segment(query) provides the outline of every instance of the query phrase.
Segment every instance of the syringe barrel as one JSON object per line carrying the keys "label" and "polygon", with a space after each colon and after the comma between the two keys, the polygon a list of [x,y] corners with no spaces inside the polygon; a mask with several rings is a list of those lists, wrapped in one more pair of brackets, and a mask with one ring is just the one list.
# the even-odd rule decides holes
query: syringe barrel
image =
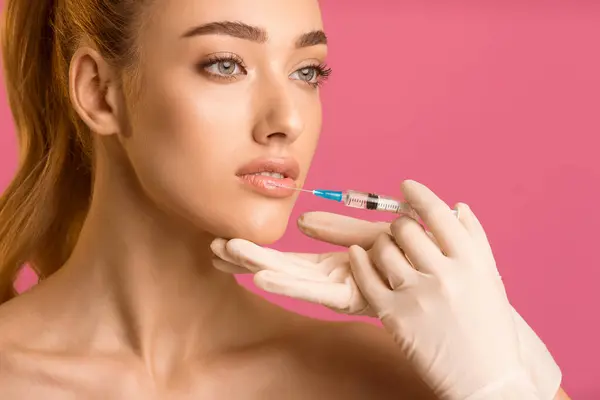
{"label": "syringe barrel", "polygon": [[401,214],[413,214],[414,212],[408,204],[392,198],[375,194],[349,190],[349,191],[344,192],[343,201],[346,206],[355,208],[373,210],[389,212]]}

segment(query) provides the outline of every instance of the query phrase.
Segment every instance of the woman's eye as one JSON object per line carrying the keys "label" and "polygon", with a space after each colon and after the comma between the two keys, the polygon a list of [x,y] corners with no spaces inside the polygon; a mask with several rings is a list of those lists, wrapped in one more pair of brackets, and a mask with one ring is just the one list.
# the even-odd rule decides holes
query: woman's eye
{"label": "woman's eye", "polygon": [[302,68],[292,73],[291,78],[309,83],[317,83],[320,76],[319,71],[314,67],[305,67],[307,68]]}
{"label": "woman's eye", "polygon": [[220,60],[222,61],[217,61],[205,67],[205,69],[208,73],[225,77],[234,76],[243,73],[241,66],[237,62],[230,60]]}

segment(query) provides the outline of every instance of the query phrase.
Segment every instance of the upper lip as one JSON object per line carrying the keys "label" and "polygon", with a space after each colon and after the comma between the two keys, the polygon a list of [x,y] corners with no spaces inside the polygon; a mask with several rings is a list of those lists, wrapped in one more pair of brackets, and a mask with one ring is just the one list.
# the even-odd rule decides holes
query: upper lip
{"label": "upper lip", "polygon": [[264,172],[270,172],[282,174],[284,177],[296,180],[299,174],[299,164],[295,159],[287,157],[288,158],[259,158],[251,161],[240,168],[237,172],[238,176]]}

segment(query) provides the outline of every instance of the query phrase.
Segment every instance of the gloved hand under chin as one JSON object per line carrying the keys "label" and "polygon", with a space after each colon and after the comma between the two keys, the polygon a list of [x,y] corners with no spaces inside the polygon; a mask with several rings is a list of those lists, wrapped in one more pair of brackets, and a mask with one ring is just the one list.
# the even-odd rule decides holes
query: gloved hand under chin
{"label": "gloved hand under chin", "polygon": [[215,267],[234,273],[253,272],[258,286],[268,291],[322,304],[341,312],[352,314],[359,313],[379,317],[407,356],[440,397],[452,399],[479,398],[552,399],[560,386],[560,371],[542,342],[508,303],[485,232],[469,208],[463,205],[459,206],[460,220],[456,219],[446,204],[425,187],[414,182],[408,182],[403,185],[404,196],[431,230],[429,234],[414,220],[404,217],[392,224],[372,223],[335,215],[320,213],[306,216],[300,226],[308,235],[330,243],[352,247],[349,252],[315,255],[290,254],[262,248],[244,240],[216,240],[211,248],[220,259],[215,261]]}

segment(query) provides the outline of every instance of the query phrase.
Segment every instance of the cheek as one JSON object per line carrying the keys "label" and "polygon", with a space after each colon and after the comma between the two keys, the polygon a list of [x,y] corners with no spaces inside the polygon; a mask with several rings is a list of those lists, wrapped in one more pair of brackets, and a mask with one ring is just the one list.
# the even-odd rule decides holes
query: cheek
{"label": "cheek", "polygon": [[302,170],[301,180],[304,180],[309,169],[319,140],[322,126],[322,109],[320,99],[316,94],[303,99],[298,103],[301,108],[304,131],[292,145],[293,154],[301,164]]}
{"label": "cheek", "polygon": [[140,182],[146,193],[155,203],[189,219],[197,219],[199,224],[205,225],[222,214],[216,205],[225,205],[224,200],[231,196],[231,186],[225,183],[235,175],[236,166],[235,162],[236,156],[244,155],[243,150],[247,145],[244,135],[249,129],[244,122],[249,120],[248,110],[235,104],[228,104],[229,115],[219,111],[220,105],[208,100],[211,96],[197,96],[190,92],[173,90],[154,93],[147,92],[145,97],[139,104],[131,135],[124,140],[124,145]]}
{"label": "cheek", "polygon": [[[124,145],[145,195],[161,210],[181,217],[200,229],[220,237],[239,237],[263,244],[267,244],[279,239],[286,229],[293,204],[293,199],[283,201],[264,198],[240,188],[240,183],[235,174],[240,165],[262,154],[257,149],[251,134],[255,114],[246,101],[232,101],[207,94],[200,97],[182,90],[145,97],[139,104],[131,135],[124,139]],[[304,174],[309,165],[316,144],[315,119],[312,113],[311,133],[299,137],[295,154],[303,166]]]}

